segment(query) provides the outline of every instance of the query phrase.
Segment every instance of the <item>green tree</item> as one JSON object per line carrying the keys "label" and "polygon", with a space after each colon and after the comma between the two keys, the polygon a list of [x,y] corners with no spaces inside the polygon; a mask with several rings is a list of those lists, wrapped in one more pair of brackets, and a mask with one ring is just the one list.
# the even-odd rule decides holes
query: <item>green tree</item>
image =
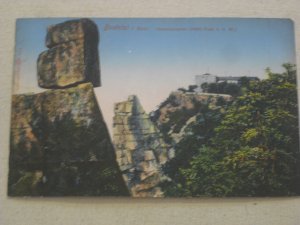
{"label": "green tree", "polygon": [[[169,193],[174,194],[200,196],[204,195],[215,196],[264,196],[295,195],[300,193],[300,176],[299,167],[300,163],[299,150],[299,137],[298,112],[295,65],[284,64],[285,72],[280,75],[267,70],[268,79],[255,82],[250,82],[247,91],[241,96],[236,98],[228,108],[222,121],[212,129],[212,136],[207,136],[208,140],[202,141],[192,147],[193,153],[188,165],[182,166],[178,169],[180,180],[179,191],[173,190]],[[178,146],[182,152],[188,151],[189,146]]]}
{"label": "green tree", "polygon": [[[223,115],[224,108],[227,106],[228,102],[225,102],[223,98],[219,97],[216,101],[218,104],[218,102],[223,106],[210,107],[212,99],[208,100],[206,104],[203,103],[195,106],[197,112],[195,122],[191,124],[185,128],[185,136],[180,142],[175,145],[175,149],[176,153],[175,157],[168,162],[163,169],[164,171],[172,180],[171,182],[166,182],[161,185],[164,190],[166,195],[177,196],[189,196],[191,193],[187,191],[185,179],[185,175],[181,171],[189,167],[190,162],[193,158],[198,152],[199,146],[203,146],[209,144],[211,138],[215,135],[214,128],[221,122]],[[185,115],[183,112],[179,115]]]}
{"label": "green tree", "polygon": [[214,83],[205,83],[201,85],[203,92],[210,93],[223,94],[227,94],[231,95],[235,97],[241,95],[242,92],[241,85],[233,83],[228,83],[225,81],[226,82]]}

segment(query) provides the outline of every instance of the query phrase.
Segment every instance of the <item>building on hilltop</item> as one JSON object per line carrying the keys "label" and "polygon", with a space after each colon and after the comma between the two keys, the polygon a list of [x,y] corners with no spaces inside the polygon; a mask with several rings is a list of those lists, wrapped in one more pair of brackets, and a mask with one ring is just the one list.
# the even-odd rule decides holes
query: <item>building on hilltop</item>
{"label": "building on hilltop", "polygon": [[196,91],[197,92],[203,92],[203,90],[201,86],[202,84],[207,83],[216,83],[217,81],[217,76],[207,73],[206,73],[202,75],[196,75],[195,78],[195,82],[197,86]]}
{"label": "building on hilltop", "polygon": [[225,82],[230,83],[241,84],[242,78],[246,77],[249,80],[258,80],[260,79],[256,77],[240,76],[235,77],[231,76],[224,76],[224,77],[213,75],[209,73],[205,73],[205,74],[195,76],[195,84],[197,85],[196,92],[203,92],[202,85],[202,84],[207,83],[218,83]]}

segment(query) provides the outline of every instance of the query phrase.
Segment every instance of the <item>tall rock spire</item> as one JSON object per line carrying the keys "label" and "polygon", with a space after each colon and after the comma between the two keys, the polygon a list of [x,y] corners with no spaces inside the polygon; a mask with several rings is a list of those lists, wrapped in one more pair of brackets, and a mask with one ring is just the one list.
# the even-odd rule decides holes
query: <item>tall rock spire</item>
{"label": "tall rock spire", "polygon": [[115,148],[118,163],[128,187],[133,197],[162,197],[163,193],[159,187],[160,182],[165,178],[161,171],[161,165],[165,164],[168,159],[168,152],[167,147],[154,124],[151,121],[139,102],[138,98],[132,94],[127,101],[116,103],[114,110],[115,112],[113,128],[113,141]]}

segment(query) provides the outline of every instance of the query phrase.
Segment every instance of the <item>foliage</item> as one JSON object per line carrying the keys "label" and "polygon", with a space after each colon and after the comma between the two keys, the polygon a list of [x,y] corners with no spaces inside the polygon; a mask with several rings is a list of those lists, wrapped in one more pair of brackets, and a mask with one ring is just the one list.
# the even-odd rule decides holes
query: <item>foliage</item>
{"label": "foliage", "polygon": [[[174,189],[174,184],[164,184],[163,188],[168,195],[183,196],[267,196],[294,195],[300,194],[300,171],[298,111],[296,81],[296,71],[294,65],[284,64],[285,72],[280,75],[267,70],[268,78],[262,81],[250,82],[243,82],[247,89],[243,94],[235,99],[231,105],[227,107],[224,117],[213,124],[212,128],[204,127],[194,134],[196,138],[201,132],[209,130],[209,134],[199,141],[194,140],[192,145],[178,143],[176,159],[186,154],[190,160],[184,164],[177,163],[171,170],[166,172],[178,183]],[[182,143],[188,142],[190,137],[185,137]],[[198,127],[203,122],[198,120]]]}
{"label": "foliage", "polygon": [[[150,117],[152,121],[157,124],[164,138],[167,143],[171,143],[173,139],[169,137],[169,133],[179,133],[188,120],[192,117],[200,113],[201,109],[207,108],[209,104],[207,104],[196,99],[194,95],[190,95],[190,99],[191,107],[187,108],[186,106],[182,105],[180,98],[178,98],[174,95],[172,93],[168,98],[161,103],[157,110],[152,112]],[[173,109],[168,112],[168,120],[163,122],[158,122],[161,111],[160,110],[165,107],[167,108],[169,107]],[[222,100],[218,103],[222,104]],[[209,99],[208,102],[212,102]]]}
{"label": "foliage", "polygon": [[225,81],[226,82],[214,83],[205,83],[201,86],[203,90],[203,92],[221,94],[228,94],[233,96],[237,96],[241,94],[241,86],[237,84],[233,83],[228,83]]}
{"label": "foliage", "polygon": [[[183,195],[185,190],[185,178],[181,171],[181,170],[190,166],[190,162],[193,158],[198,152],[199,146],[203,146],[210,143],[210,139],[214,136],[214,128],[219,124],[222,119],[223,115],[222,111],[227,107],[228,102],[224,102],[220,100],[216,100],[224,103],[221,107],[209,108],[210,102],[209,100],[206,104],[200,104],[198,109],[198,113],[196,117],[196,121],[190,125],[185,129],[185,136],[180,142],[175,145],[176,154],[175,158],[171,159],[164,168],[165,173],[172,178],[172,183],[163,183],[163,189],[167,195],[178,196]],[[223,99],[222,97],[217,99]],[[188,196],[191,194],[187,194]]]}
{"label": "foliage", "polygon": [[195,89],[199,86],[195,85],[189,85],[188,87],[188,91],[191,92],[195,92]]}
{"label": "foliage", "polygon": [[234,97],[242,95],[246,91],[250,88],[251,83],[254,83],[258,81],[252,80],[252,82],[249,78],[245,77],[241,77],[241,78],[238,83],[229,83],[225,81],[224,82],[212,83],[204,83],[200,86],[203,90],[203,92],[221,94],[228,94],[233,96]]}

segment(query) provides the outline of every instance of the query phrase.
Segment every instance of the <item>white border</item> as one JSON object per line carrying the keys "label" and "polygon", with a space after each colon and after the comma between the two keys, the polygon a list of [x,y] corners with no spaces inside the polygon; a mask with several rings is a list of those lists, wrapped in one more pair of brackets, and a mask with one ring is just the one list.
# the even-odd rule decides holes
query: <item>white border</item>
{"label": "white border", "polygon": [[151,1],[141,0],[86,0],[82,1],[70,0],[12,0],[8,1],[0,0],[0,127],[0,225],[48,225],[52,224],[59,225],[116,225],[155,225],[163,224],[182,225],[186,224],[237,225],[300,225],[300,198],[272,198],[198,199],[153,199],[95,198],[31,198],[23,199],[6,197],[6,191],[8,167],[10,110],[15,29],[15,19],[25,17],[35,18],[40,17],[253,17],[290,18],[294,20],[296,37],[298,72],[300,64],[299,54],[300,50],[300,0],[222,0],[217,1],[209,0],[192,0],[188,1],[178,0],[155,0]]}

